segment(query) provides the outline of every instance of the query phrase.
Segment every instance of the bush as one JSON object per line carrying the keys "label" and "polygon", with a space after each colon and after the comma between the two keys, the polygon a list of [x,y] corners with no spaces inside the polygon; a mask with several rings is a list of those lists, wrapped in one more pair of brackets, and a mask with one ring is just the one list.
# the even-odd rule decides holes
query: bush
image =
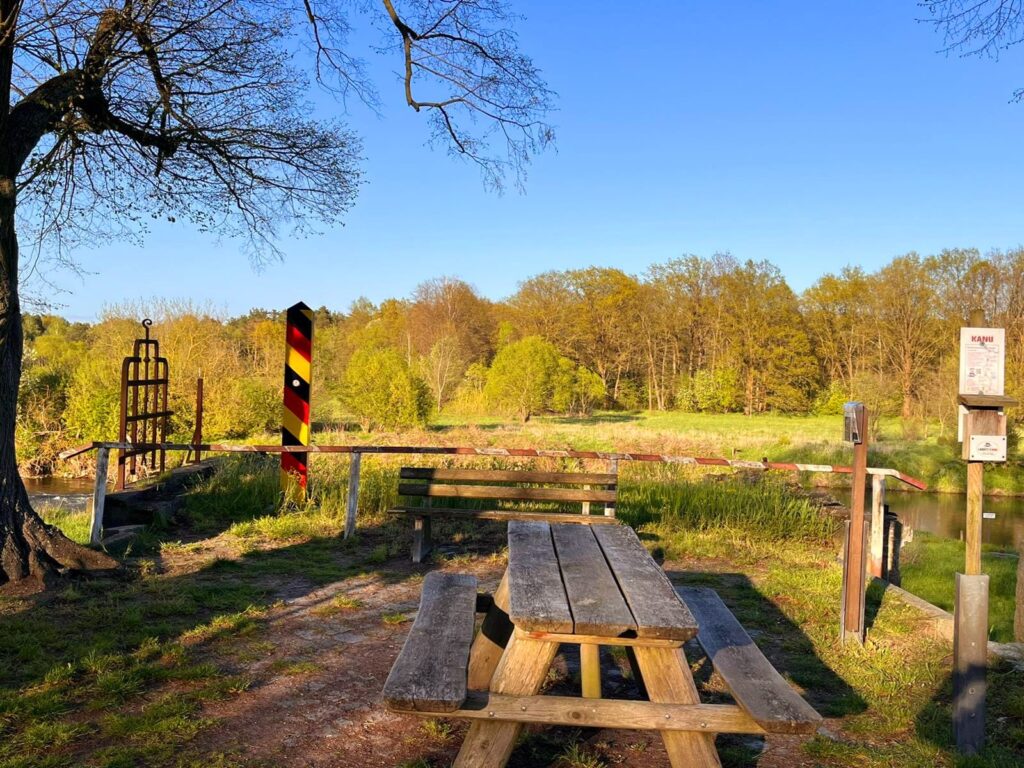
{"label": "bush", "polygon": [[345,373],[345,403],[365,430],[388,429],[426,425],[431,405],[428,387],[423,380],[412,372],[403,356],[393,348],[370,348],[359,349],[353,354]]}
{"label": "bush", "polygon": [[489,371],[484,392],[487,402],[496,410],[514,415],[524,421],[528,420],[532,414],[540,412],[549,407],[559,366],[560,357],[554,345],[538,336],[531,336],[504,346],[495,357]]}
{"label": "bush", "polygon": [[576,366],[568,359],[563,357],[558,362],[558,366],[555,376],[551,404],[553,409],[558,412],[575,415],[589,415],[596,405],[606,398],[606,387],[600,376],[582,366]]}

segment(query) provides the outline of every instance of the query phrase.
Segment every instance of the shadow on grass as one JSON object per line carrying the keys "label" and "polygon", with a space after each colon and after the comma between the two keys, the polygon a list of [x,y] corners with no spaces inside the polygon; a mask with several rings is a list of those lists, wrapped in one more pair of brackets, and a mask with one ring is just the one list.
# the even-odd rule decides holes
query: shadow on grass
{"label": "shadow on grass", "polygon": [[[1024,673],[1015,665],[1003,659],[990,664],[987,675],[988,689],[986,705],[987,713],[984,746],[976,755],[960,757],[957,762],[958,768],[1009,768],[1024,765]],[[955,738],[952,720],[953,680],[949,673],[930,700],[915,717],[915,731],[919,738],[951,753],[956,754]]]}

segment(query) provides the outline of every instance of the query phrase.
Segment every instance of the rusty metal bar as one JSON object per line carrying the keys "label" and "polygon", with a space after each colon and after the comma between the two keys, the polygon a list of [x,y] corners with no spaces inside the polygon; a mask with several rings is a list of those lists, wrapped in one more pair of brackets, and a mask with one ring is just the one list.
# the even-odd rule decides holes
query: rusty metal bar
{"label": "rusty metal bar", "polygon": [[120,401],[119,442],[127,447],[118,450],[117,490],[123,490],[130,477],[137,477],[140,465],[152,471],[163,472],[166,466],[166,449],[162,447],[167,435],[169,419],[173,414],[168,405],[169,366],[167,360],[160,355],[159,342],[150,337],[151,319],[142,320],[145,336],[134,340],[132,354],[123,360],[122,367]]}

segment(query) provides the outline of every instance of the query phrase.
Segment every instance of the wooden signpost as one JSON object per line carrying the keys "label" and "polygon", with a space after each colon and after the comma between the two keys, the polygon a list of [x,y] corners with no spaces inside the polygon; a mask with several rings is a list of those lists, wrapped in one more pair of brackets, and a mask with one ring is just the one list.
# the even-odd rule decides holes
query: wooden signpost
{"label": "wooden signpost", "polygon": [[854,458],[852,468],[852,495],[850,519],[847,523],[844,548],[840,639],[845,642],[851,639],[863,644],[865,634],[866,555],[867,549],[867,540],[865,524],[865,488],[867,473],[868,434],[869,418],[866,406],[858,402],[851,402],[844,405],[844,440],[854,444]]}
{"label": "wooden signpost", "polygon": [[967,461],[966,540],[965,572],[956,574],[954,621],[953,719],[957,749],[964,754],[975,754],[983,748],[985,737],[985,710],[988,627],[988,599],[989,577],[981,573],[981,554],[984,484],[984,462],[1006,462],[1007,423],[1003,410],[1017,401],[1004,395],[1005,329],[987,327],[983,311],[973,311],[969,327],[961,328],[959,394],[961,410],[960,436],[963,443],[962,457]]}

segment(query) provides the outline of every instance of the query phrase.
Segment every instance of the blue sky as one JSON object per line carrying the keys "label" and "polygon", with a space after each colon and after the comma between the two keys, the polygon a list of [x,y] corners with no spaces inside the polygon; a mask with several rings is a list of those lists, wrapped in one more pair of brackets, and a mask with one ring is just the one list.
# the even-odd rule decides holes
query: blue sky
{"label": "blue sky", "polygon": [[946,57],[934,29],[915,20],[922,12],[912,0],[732,2],[543,2],[511,0],[527,17],[520,27],[521,41],[558,94],[557,149],[540,156],[530,170],[527,192],[497,196],[485,190],[475,169],[426,147],[427,125],[403,104],[396,61],[368,53],[384,105],[381,118],[352,103],[345,121],[363,136],[366,182],[345,226],[309,239],[280,243],[287,260],[255,272],[233,242],[217,243],[181,224],[156,228],[142,249],[119,243],[75,254],[86,275],[50,274],[50,279],[70,292],[56,297],[70,319],[91,320],[104,305],[153,294],[196,300],[235,315],[255,306],[284,308],[298,300],[342,310],[361,294],[373,300],[408,295],[421,280],[457,274],[494,299],[511,294],[520,280],[542,271],[599,264],[641,273],[649,264],[687,253],[729,251],[741,259],[768,259],[780,267],[796,291],[848,263],[874,269],[907,250],[931,253],[946,247],[1010,248],[1024,243],[1024,105],[1008,103],[1015,88],[1024,86],[1024,49],[995,60]]}

